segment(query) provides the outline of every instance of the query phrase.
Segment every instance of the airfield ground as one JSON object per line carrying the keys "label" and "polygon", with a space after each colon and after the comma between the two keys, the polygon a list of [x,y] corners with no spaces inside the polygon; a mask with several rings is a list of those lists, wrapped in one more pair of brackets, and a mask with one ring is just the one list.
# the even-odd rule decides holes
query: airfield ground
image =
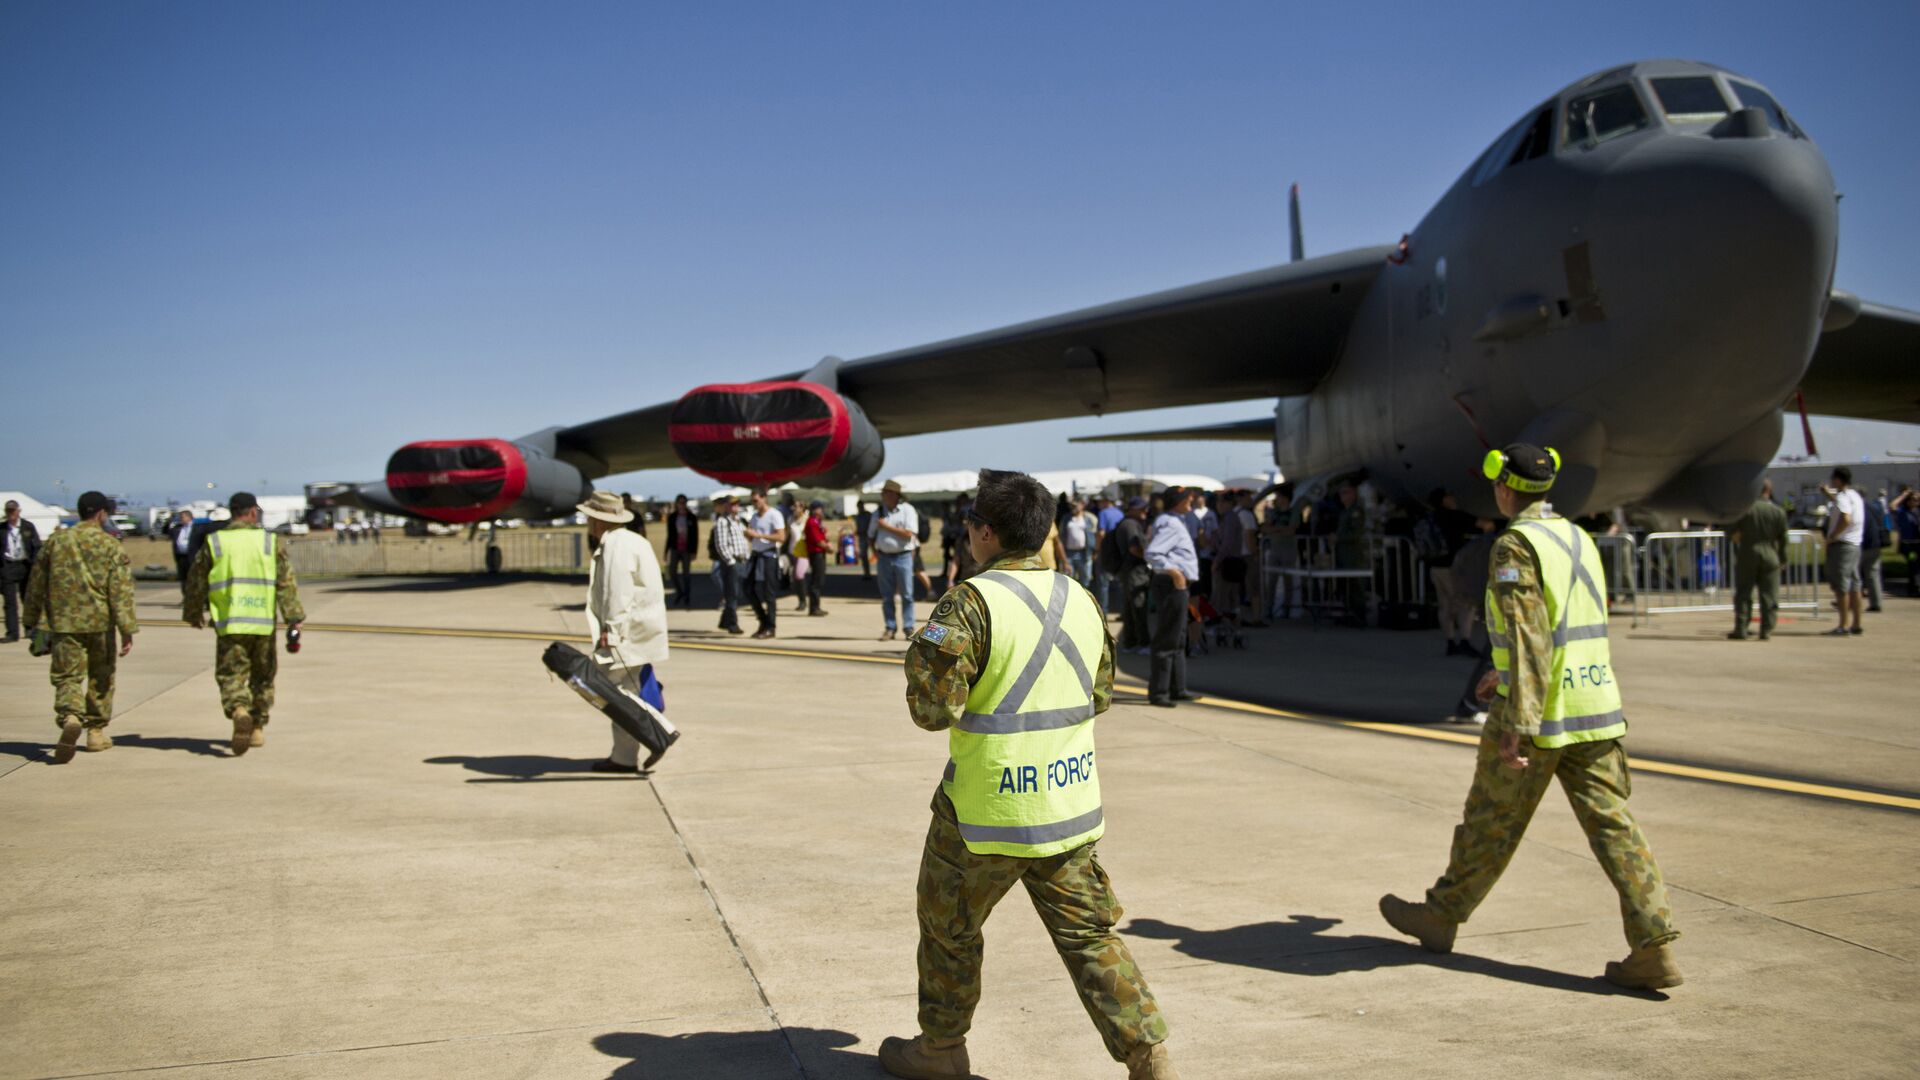
{"label": "airfield ground", "polygon": [[[769,648],[714,633],[711,611],[674,615],[675,653],[663,672],[671,714],[687,734],[650,781],[587,772],[606,749],[606,725],[538,665],[545,640],[584,633],[581,586],[559,579],[339,581],[309,584],[307,649],[284,660],[269,747],[228,759],[206,635],[181,626],[171,584],[141,585],[143,632],[121,670],[115,749],[53,767],[45,664],[14,644],[0,657],[0,1076],[707,1078],[875,1077],[878,1039],[913,1031],[914,874],[945,740],[912,727],[901,706],[900,644],[878,642],[875,602],[835,597],[829,618],[786,617]],[[1374,912],[1381,892],[1415,896],[1440,871],[1471,768],[1470,733],[1438,724],[1469,663],[1441,657],[1438,636],[1285,625],[1255,633],[1250,650],[1195,659],[1192,680],[1218,703],[1164,711],[1141,704],[1139,657],[1098,733],[1109,829],[1101,854],[1127,907],[1124,929],[1172,1024],[1174,1049],[1187,1077],[1379,1076],[1912,1076],[1920,1046],[1920,742],[1914,686],[1920,601],[1893,596],[1862,639],[1819,638],[1824,621],[1790,620],[1770,644],[1724,642],[1719,618],[1677,617],[1614,633],[1639,762],[1634,803],[1674,891],[1687,984],[1663,996],[1615,992],[1596,975],[1624,951],[1614,898],[1559,795],[1549,795],[1512,869],[1446,958],[1402,942]],[[985,997],[971,1040],[976,1071],[998,1079],[1115,1077],[1034,916],[1015,894],[990,925]]]}

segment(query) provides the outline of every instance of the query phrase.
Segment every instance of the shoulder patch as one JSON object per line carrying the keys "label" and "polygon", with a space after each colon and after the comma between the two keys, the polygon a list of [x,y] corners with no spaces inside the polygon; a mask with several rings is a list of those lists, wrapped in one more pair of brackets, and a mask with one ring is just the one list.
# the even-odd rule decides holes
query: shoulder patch
{"label": "shoulder patch", "polygon": [[1494,573],[1495,583],[1504,583],[1515,584],[1519,583],[1521,576],[1518,567],[1498,567]]}
{"label": "shoulder patch", "polygon": [[928,623],[922,629],[919,635],[921,639],[931,644],[938,645],[944,644],[950,635],[950,628],[944,625],[933,623]]}

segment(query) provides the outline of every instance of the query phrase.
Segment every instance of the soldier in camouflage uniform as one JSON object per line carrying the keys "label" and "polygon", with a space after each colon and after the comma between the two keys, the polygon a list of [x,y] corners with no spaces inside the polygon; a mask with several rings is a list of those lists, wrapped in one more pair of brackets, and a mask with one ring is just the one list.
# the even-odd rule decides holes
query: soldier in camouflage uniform
{"label": "soldier in camouflage uniform", "polygon": [[[963,841],[953,801],[937,787],[917,887],[921,939],[918,952],[920,1036],[911,1040],[888,1037],[880,1044],[880,1062],[893,1075],[915,1079],[971,1076],[964,1040],[980,995],[984,923],[994,907],[1016,883],[1024,885],[1112,1058],[1128,1065],[1130,1079],[1178,1080],[1165,1046],[1168,1027],[1126,944],[1113,931],[1123,913],[1091,841],[1051,857],[1031,858],[975,853]],[[906,660],[908,708],[914,723],[928,731],[946,731],[960,719],[991,652],[988,606],[974,585],[963,583],[948,591],[910,645]],[[982,471],[980,497],[968,515],[968,537],[981,572],[1045,568],[1038,549],[1051,522],[1052,500],[1042,486],[1022,474]],[[1092,709],[1096,715],[1110,708],[1115,650],[1102,622],[1104,645],[1093,680]],[[1004,550],[1001,537],[1020,536],[1022,526],[993,527],[1024,514],[1032,519],[1025,527],[1033,535],[1021,550]]]}
{"label": "soldier in camouflage uniform", "polygon": [[[274,703],[274,680],[277,673],[277,637],[270,631],[264,634],[217,633],[215,675],[224,713],[234,724],[231,752],[238,756],[251,748],[265,746],[264,730]],[[209,625],[209,578],[214,565],[214,543],[202,544],[187,577],[183,607],[188,623],[196,629]],[[305,618],[285,543],[275,543],[275,578],[271,605],[290,628],[298,628]],[[261,513],[254,495],[237,491],[230,501],[231,520],[218,534],[220,545],[258,543]]]}
{"label": "soldier in camouflage uniform", "polygon": [[[1633,989],[1661,989],[1683,982],[1668,946],[1677,938],[1666,888],[1646,840],[1627,806],[1631,785],[1626,758],[1618,737],[1546,748],[1537,744],[1549,688],[1567,675],[1554,669],[1555,637],[1537,555],[1521,529],[1511,527],[1495,541],[1490,563],[1489,626],[1496,626],[1495,607],[1508,633],[1512,665],[1507,697],[1493,696],[1499,674],[1490,671],[1479,689],[1481,700],[1493,697],[1461,823],[1456,827],[1448,868],[1418,904],[1388,894],[1379,904],[1386,921],[1433,952],[1451,952],[1458,925],[1465,922],[1501,877],[1550,782],[1557,776],[1596,858],[1619,894],[1625,934],[1632,951],[1625,961],[1606,964],[1607,980]],[[1557,471],[1557,457],[1518,443],[1504,451],[1512,474],[1540,488],[1530,496],[1496,479],[1495,490],[1501,513],[1516,522],[1555,517],[1544,496]]]}
{"label": "soldier in camouflage uniform", "polygon": [[102,751],[112,746],[105,729],[112,717],[113,684],[116,666],[115,631],[120,635],[119,657],[129,653],[138,628],[129,560],[119,541],[102,528],[114,509],[113,502],[97,491],[82,493],[76,507],[81,523],[48,537],[29,579],[23,620],[30,631],[42,627],[51,634],[50,680],[55,690],[55,723],[62,730],[54,755],[55,764],[70,762],[84,725],[87,751]]}

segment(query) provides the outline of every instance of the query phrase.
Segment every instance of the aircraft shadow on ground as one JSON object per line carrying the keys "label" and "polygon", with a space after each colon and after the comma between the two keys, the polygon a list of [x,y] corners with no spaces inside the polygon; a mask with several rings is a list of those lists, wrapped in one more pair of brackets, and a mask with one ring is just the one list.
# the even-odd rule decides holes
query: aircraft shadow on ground
{"label": "aircraft shadow on ground", "polygon": [[391,581],[381,581],[328,588],[329,593],[365,593],[378,594],[450,592],[483,589],[530,582],[542,583],[585,589],[588,579],[581,575],[514,573],[496,574],[465,574],[440,577],[413,576]]}
{"label": "aircraft shadow on ground", "polygon": [[1134,919],[1121,931],[1129,936],[1173,941],[1176,952],[1203,960],[1296,975],[1319,976],[1392,967],[1423,965],[1502,979],[1545,988],[1598,995],[1633,995],[1595,976],[1589,977],[1458,953],[1443,955],[1428,953],[1410,941],[1371,935],[1331,935],[1325,932],[1343,922],[1339,919],[1294,914],[1290,919],[1208,931],[1192,929],[1152,919]]}
{"label": "aircraft shadow on ground", "polygon": [[787,1027],[777,1031],[703,1032],[675,1035],[622,1032],[603,1034],[593,1039],[593,1046],[606,1056],[628,1060],[614,1069],[607,1080],[708,1080],[715,1077],[784,1077],[793,1075],[795,1054],[807,1064],[806,1075],[840,1077],[885,1077],[874,1055],[845,1050],[859,1041],[857,1036],[841,1030]]}

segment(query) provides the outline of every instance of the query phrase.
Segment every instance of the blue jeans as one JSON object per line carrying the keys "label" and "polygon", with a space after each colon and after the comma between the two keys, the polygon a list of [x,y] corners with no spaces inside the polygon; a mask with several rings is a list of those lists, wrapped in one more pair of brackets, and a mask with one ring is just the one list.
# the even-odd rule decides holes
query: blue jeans
{"label": "blue jeans", "polygon": [[895,613],[895,594],[900,595],[905,629],[910,633],[915,626],[914,591],[914,577],[911,551],[889,554],[876,551],[875,556],[885,627],[889,631],[900,629]]}
{"label": "blue jeans", "polygon": [[1070,575],[1078,582],[1085,587],[1091,588],[1092,582],[1092,550],[1083,548],[1079,550],[1068,550],[1068,555]]}

